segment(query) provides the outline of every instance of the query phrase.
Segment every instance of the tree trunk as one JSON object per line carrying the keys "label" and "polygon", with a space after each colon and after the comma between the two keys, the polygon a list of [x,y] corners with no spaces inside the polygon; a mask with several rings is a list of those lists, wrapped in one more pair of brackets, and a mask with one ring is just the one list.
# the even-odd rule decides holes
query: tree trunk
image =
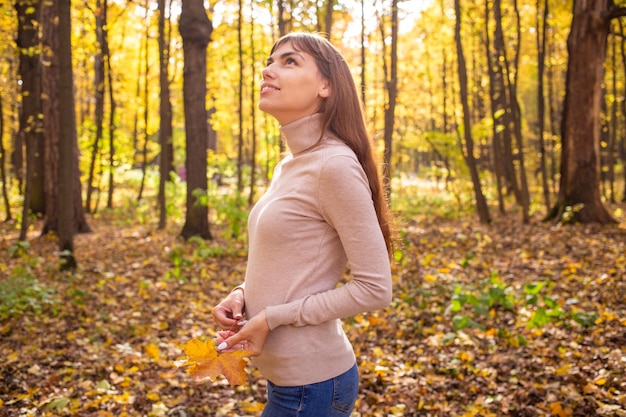
{"label": "tree trunk", "polygon": [[[562,101],[556,87],[556,75],[555,67],[548,62],[546,78],[548,86],[548,114],[550,138],[548,143],[550,148],[549,157],[549,167],[550,189],[552,193],[557,194],[557,189],[556,177],[557,175],[557,155],[556,150],[560,133],[562,110]],[[547,46],[546,53],[547,57],[551,55],[551,47],[553,47],[555,40],[553,35]]]}
{"label": "tree trunk", "polygon": [[243,25],[243,0],[238,0],[238,18],[237,29],[238,51],[238,71],[239,75],[238,82],[238,127],[239,131],[237,139],[237,192],[241,193],[243,189],[243,172],[244,158],[243,154],[244,142],[243,103],[243,89],[244,77],[243,68],[244,70],[242,37]]}
{"label": "tree trunk", "polygon": [[490,64],[494,66],[497,97],[493,100],[497,103],[497,107],[494,111],[494,117],[499,123],[498,129],[502,129],[502,142],[504,173],[507,187],[512,191],[517,202],[521,205],[523,200],[522,193],[518,180],[514,162],[516,158],[514,154],[513,144],[514,126],[514,112],[508,88],[508,80],[506,51],[504,41],[504,32],[503,34],[500,0],[494,0],[493,6],[495,27],[494,36],[493,53]]}
{"label": "tree trunk", "polygon": [[[42,9],[42,19],[44,23],[42,33],[42,44],[45,52],[42,58],[45,63],[42,70],[42,79],[44,126],[45,158],[45,175],[46,213],[44,224],[42,230],[42,235],[59,232],[59,171],[60,121],[62,116],[60,98],[60,75],[59,31],[58,20],[58,0],[45,3]],[[72,128],[72,157],[70,165],[73,170],[71,191],[73,196],[74,233],[88,233],[92,231],[86,219],[82,203],[82,186],[80,181],[79,156],[76,128]],[[73,126],[75,126],[75,113],[74,117]]]}
{"label": "tree trunk", "polygon": [[205,239],[212,239],[209,229],[207,204],[202,201],[206,199],[207,187],[207,141],[208,135],[206,101],[206,49],[211,38],[212,24],[208,18],[202,0],[185,0],[182,4],[182,11],[179,24],[179,28],[183,42],[184,61],[183,82],[183,93],[185,120],[186,148],[186,174],[187,178],[186,219],[181,235],[185,240],[195,235]]}
{"label": "tree trunk", "polygon": [[[278,36],[281,37],[288,33],[291,29],[292,23],[291,25],[292,19],[291,14],[287,15],[285,7],[286,0],[278,0],[277,3],[278,12],[277,15],[277,23],[279,31]],[[279,154],[281,155],[286,151],[285,143],[282,139],[278,141],[279,150]],[[269,168],[267,172],[269,176]]]}
{"label": "tree trunk", "polygon": [[516,20],[517,47],[515,52],[512,71],[509,65],[506,53],[504,49],[504,62],[507,76],[506,81],[508,88],[509,96],[510,120],[512,125],[511,129],[515,137],[517,148],[516,158],[518,162],[516,174],[519,174],[520,190],[519,203],[522,208],[522,219],[524,224],[529,224],[529,212],[530,198],[525,163],[525,154],[523,137],[522,132],[522,119],[521,110],[517,96],[517,75],[519,72],[519,56],[521,45],[521,31],[519,11],[517,3],[517,0],[513,0]]}
{"label": "tree trunk", "polygon": [[278,0],[277,3],[278,10],[277,17],[277,23],[279,31],[278,36],[281,37],[285,35],[290,30],[291,24],[291,17],[287,18],[285,7],[285,0]]}
{"label": "tree trunk", "polygon": [[143,139],[144,139],[141,152],[141,169],[142,173],[139,192],[138,195],[138,200],[142,200],[144,190],[148,164],[147,157],[147,153],[149,137],[148,131],[149,123],[149,99],[148,95],[149,75],[149,49],[148,45],[150,36],[150,22],[149,1],[145,0],[145,27],[143,51],[144,53],[144,64],[145,64],[143,76],[144,80],[143,89]]}
{"label": "tree trunk", "polygon": [[549,11],[548,0],[544,0],[543,12],[540,20],[540,0],[537,0],[536,9],[537,14],[536,27],[537,61],[537,80],[538,84],[537,89],[537,102],[538,138],[539,143],[540,165],[539,169],[541,174],[542,186],[545,207],[547,212],[551,207],[548,178],[546,148],[544,136],[545,128],[545,104],[544,81],[545,57]]}
{"label": "tree trunk", "polygon": [[466,67],[461,38],[461,17],[459,0],[455,0],[455,13],[456,17],[455,30],[455,41],[457,53],[457,61],[461,103],[463,108],[463,122],[465,145],[464,157],[472,179],[478,214],[481,223],[486,224],[491,222],[487,203],[481,187],[480,179],[474,155],[474,144],[471,131],[471,126],[469,114],[468,93]]}
{"label": "tree trunk", "polygon": [[116,117],[116,102],[114,96],[113,78],[110,51],[108,40],[108,0],[103,0],[104,9],[103,13],[104,25],[103,42],[102,46],[103,50],[103,57],[105,61],[106,82],[106,88],[108,92],[109,102],[109,120],[108,125],[109,129],[109,160],[108,169],[109,173],[108,178],[109,182],[107,196],[107,208],[113,208],[113,200],[115,179],[114,176],[116,166],[117,166],[115,149],[115,139],[116,127],[115,123]]}
{"label": "tree trunk", "polygon": [[[254,204],[255,198],[256,181],[257,161],[256,156],[257,152],[256,121],[256,76],[249,77],[251,81],[250,90],[251,139],[252,145],[251,153],[250,186],[250,191],[248,200],[248,204],[250,207]],[[254,34],[255,19],[252,17],[250,24],[250,53],[253,58],[256,55],[254,39]],[[251,16],[255,16],[254,2],[250,2],[250,10]],[[254,72],[254,58],[250,69]]]}
{"label": "tree trunk", "polygon": [[360,72],[360,78],[361,100],[364,107],[366,106],[366,53],[365,34],[366,30],[365,19],[365,0],[361,0],[361,26],[360,37],[361,41],[360,48],[360,61],[361,65]]}
{"label": "tree trunk", "polygon": [[5,207],[6,213],[6,221],[12,220],[12,216],[11,212],[6,183],[7,176],[6,173],[6,151],[2,139],[4,131],[4,122],[3,124],[4,117],[2,96],[0,93],[0,181],[2,184],[2,196]]}
{"label": "tree trunk", "polygon": [[[620,139],[619,144],[618,154],[622,164],[623,184],[622,202],[626,202],[626,136],[622,134]],[[624,29],[622,20],[618,19],[621,40],[620,44],[620,48],[623,68],[626,68],[626,38],[624,35]],[[621,104],[621,109],[622,117],[626,120],[626,101],[622,99]]]}
{"label": "tree trunk", "polygon": [[45,198],[43,176],[44,149],[42,123],[40,47],[39,33],[41,2],[37,0],[19,0],[15,3],[18,19],[18,32],[16,40],[19,53],[19,73],[21,81],[21,90],[22,106],[20,116],[20,133],[26,144],[26,176],[28,196],[25,201],[22,223],[23,232],[27,228],[29,213],[40,215],[45,214]]}
{"label": "tree trunk", "polygon": [[92,194],[94,193],[95,171],[97,162],[100,161],[100,145],[103,134],[104,106],[105,90],[105,74],[104,51],[103,44],[104,46],[105,17],[104,13],[106,9],[103,8],[102,0],[96,0],[95,14],[97,51],[94,57],[94,66],[95,106],[94,113],[95,135],[93,139],[92,149],[87,182],[85,209],[87,213],[92,213]]}
{"label": "tree trunk", "polygon": [[617,102],[618,98],[617,91],[617,60],[616,43],[618,40],[614,37],[611,38],[611,66],[612,70],[611,83],[611,104],[610,127],[607,132],[608,136],[608,140],[606,150],[606,180],[608,187],[608,198],[609,202],[614,203],[616,202],[615,195],[615,157],[617,138],[617,125],[618,119]]}
{"label": "tree trunk", "polygon": [[501,128],[502,124],[499,120],[503,112],[502,98],[504,97],[502,83],[498,81],[498,73],[496,69],[499,64],[498,62],[493,62],[493,58],[491,50],[489,19],[490,4],[489,0],[485,0],[485,28],[486,42],[487,64],[489,79],[489,92],[492,120],[492,130],[493,134],[491,147],[492,147],[491,155],[498,199],[498,209],[501,214],[505,213],[504,195],[505,163],[505,154],[503,149],[504,137],[504,129]]}
{"label": "tree trunk", "polygon": [[[387,94],[387,102],[384,111],[384,129],[383,134],[384,142],[383,165],[383,178],[384,190],[387,200],[391,195],[391,183],[392,175],[391,166],[393,139],[395,112],[395,108],[397,100],[397,58],[398,30],[398,0],[392,0],[391,11],[391,39],[390,64],[389,71],[385,70],[385,87]],[[381,33],[384,39],[384,31],[381,21]]]}
{"label": "tree trunk", "polygon": [[73,181],[74,175],[73,162],[73,143],[76,137],[75,114],[73,87],[73,76],[71,46],[71,0],[58,0],[59,24],[58,30],[59,40],[59,67],[60,71],[59,84],[59,95],[61,107],[67,110],[60,113],[59,158],[59,239],[58,243],[60,255],[60,265],[62,270],[75,270],[78,264],[74,255],[74,245],[73,241],[74,229]]}
{"label": "tree trunk", "polygon": [[615,222],[601,201],[600,186],[600,112],[603,77],[603,66],[605,58],[612,1],[608,0],[582,1],[575,0],[571,30],[568,40],[568,49],[569,55],[566,80],[564,107],[561,132],[562,136],[561,175],[558,200],[547,218],[563,223],[574,222],[589,223],[594,222],[604,224]]}
{"label": "tree trunk", "polygon": [[166,184],[170,179],[170,173],[172,172],[173,158],[172,125],[172,106],[170,98],[169,73],[169,62],[170,48],[169,33],[166,33],[166,12],[166,0],[158,0],[158,8],[159,12],[158,23],[159,39],[158,37],[160,70],[159,74],[160,94],[160,123],[159,132],[160,158],[159,171],[160,175],[158,199],[159,207],[159,229],[164,229],[166,225],[166,217],[167,213],[166,204]]}
{"label": "tree trunk", "polygon": [[325,36],[329,41],[331,38],[331,33],[333,18],[333,10],[335,2],[335,0],[326,0],[326,9],[324,18],[325,24]]}

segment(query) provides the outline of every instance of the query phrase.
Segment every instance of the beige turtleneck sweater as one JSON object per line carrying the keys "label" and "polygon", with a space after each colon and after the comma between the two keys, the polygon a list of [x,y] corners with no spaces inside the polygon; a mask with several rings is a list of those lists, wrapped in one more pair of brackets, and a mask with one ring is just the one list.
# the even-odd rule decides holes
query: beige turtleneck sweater
{"label": "beige turtleneck sweater", "polygon": [[[250,318],[264,309],[271,331],[261,355],[252,359],[262,374],[273,383],[283,386],[294,386],[320,382],[342,374],[354,365],[355,357],[352,347],[343,330],[340,319],[364,312],[383,308],[391,302],[391,274],[388,254],[375,212],[367,179],[353,151],[340,140],[326,133],[320,142],[320,116],[315,114],[282,126],[281,131],[291,153],[276,166],[270,187],[249,214],[249,252],[244,287],[246,313]],[[347,264],[352,278],[339,286]]]}

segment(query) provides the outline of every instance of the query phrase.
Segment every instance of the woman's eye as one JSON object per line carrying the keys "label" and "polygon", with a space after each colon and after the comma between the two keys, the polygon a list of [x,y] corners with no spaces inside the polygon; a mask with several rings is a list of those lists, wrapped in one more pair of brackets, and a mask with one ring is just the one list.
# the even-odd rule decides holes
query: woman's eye
{"label": "woman's eye", "polygon": [[285,64],[290,65],[295,64],[297,63],[295,59],[291,58],[287,58],[285,61]]}

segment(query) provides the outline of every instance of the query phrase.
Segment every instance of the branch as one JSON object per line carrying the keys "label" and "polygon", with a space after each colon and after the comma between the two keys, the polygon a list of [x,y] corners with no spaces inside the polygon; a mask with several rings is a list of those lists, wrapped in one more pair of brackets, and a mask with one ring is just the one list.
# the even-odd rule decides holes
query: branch
{"label": "branch", "polygon": [[620,17],[626,16],[626,7],[620,7],[613,5],[614,6],[609,9],[609,12],[607,16],[609,20]]}

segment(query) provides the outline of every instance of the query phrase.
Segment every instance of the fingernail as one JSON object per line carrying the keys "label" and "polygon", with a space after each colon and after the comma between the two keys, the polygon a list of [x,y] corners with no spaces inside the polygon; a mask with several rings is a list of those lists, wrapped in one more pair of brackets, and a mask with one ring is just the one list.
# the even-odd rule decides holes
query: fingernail
{"label": "fingernail", "polygon": [[242,326],[246,324],[249,321],[247,320],[242,320],[238,322],[237,323],[238,326]]}
{"label": "fingernail", "polygon": [[228,347],[227,343],[225,342],[220,343],[217,347],[217,351],[222,350]]}
{"label": "fingernail", "polygon": [[242,313],[238,313],[234,315],[234,319],[240,319],[244,316],[243,315]]}

